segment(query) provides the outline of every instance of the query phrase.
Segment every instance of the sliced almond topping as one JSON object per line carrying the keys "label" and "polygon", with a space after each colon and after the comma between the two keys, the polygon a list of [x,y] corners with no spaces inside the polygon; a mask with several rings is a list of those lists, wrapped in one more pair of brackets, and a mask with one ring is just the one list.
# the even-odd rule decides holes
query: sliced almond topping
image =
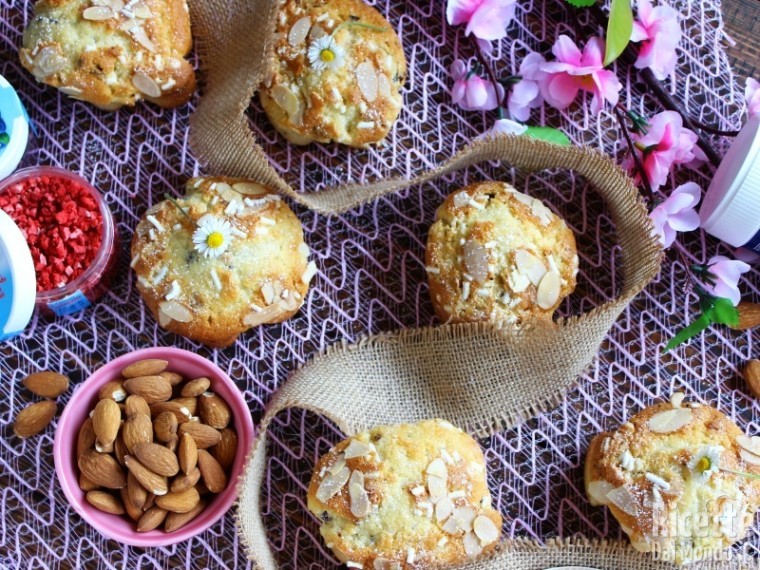
{"label": "sliced almond topping", "polygon": [[444,497],[436,503],[435,507],[435,511],[436,519],[439,523],[445,520],[452,514],[453,510],[453,504],[450,498]]}
{"label": "sliced almond topping", "polygon": [[362,457],[368,455],[371,451],[371,447],[367,444],[358,440],[353,439],[345,449],[344,454],[346,459],[350,459],[358,457]]}
{"label": "sliced almond topping", "polygon": [[124,32],[129,32],[133,29],[140,25],[139,21],[135,19],[128,19],[119,24],[118,29]]}
{"label": "sliced almond topping", "polygon": [[538,286],[544,276],[548,272],[543,262],[536,256],[525,250],[517,250],[515,254],[515,265],[520,272],[527,276],[532,284]]}
{"label": "sliced almond topping", "polygon": [[274,320],[283,314],[283,308],[278,304],[270,305],[259,311],[253,311],[243,318],[243,324],[249,327],[253,327],[268,323]]}
{"label": "sliced almond topping", "polygon": [[760,466],[760,456],[755,455],[755,454],[750,452],[745,449],[740,449],[740,456],[743,461],[749,464],[754,465]]}
{"label": "sliced almond topping", "polygon": [[189,308],[182,304],[176,301],[164,301],[159,304],[159,311],[164,314],[168,318],[181,323],[186,323],[192,321],[193,315]]}
{"label": "sliced almond topping", "polygon": [[602,480],[593,481],[588,484],[587,491],[589,497],[592,505],[604,505],[610,503],[607,494],[615,488],[613,485],[606,481]]}
{"label": "sliced almond topping", "polygon": [[467,240],[463,247],[463,261],[466,271],[472,276],[474,281],[478,283],[484,283],[488,276],[489,254],[485,247],[475,240]]}
{"label": "sliced almond topping", "polygon": [[272,284],[267,282],[261,286],[261,292],[265,302],[267,305],[271,305],[274,300],[275,295],[274,288]]}
{"label": "sliced almond topping", "polygon": [[456,520],[460,529],[466,532],[470,532],[472,530],[472,526],[477,514],[474,508],[468,506],[464,506],[455,509],[451,517]]}
{"label": "sliced almond topping", "polygon": [[548,225],[552,220],[553,214],[540,200],[534,199],[531,205],[532,214],[537,217],[542,225]]}
{"label": "sliced almond topping", "polygon": [[113,10],[109,7],[103,6],[92,6],[84,10],[82,15],[84,19],[92,21],[104,21],[109,20],[115,17],[116,15]]}
{"label": "sliced almond topping", "polygon": [[473,523],[473,530],[475,534],[480,540],[481,546],[486,546],[496,541],[499,537],[500,533],[496,526],[490,518],[480,514]]}
{"label": "sliced almond topping", "polygon": [[378,73],[377,77],[378,79],[378,92],[380,96],[387,99],[391,98],[391,85],[389,80],[387,76],[382,73]]}
{"label": "sliced almond topping", "polygon": [[636,499],[626,486],[621,486],[621,487],[614,489],[607,494],[609,501],[618,508],[627,514],[636,517],[639,513],[639,507],[638,502]]}
{"label": "sliced almond topping", "polygon": [[739,446],[751,453],[755,455],[760,456],[760,437],[756,436],[750,437],[743,435],[736,437],[736,441]]}
{"label": "sliced almond topping", "polygon": [[162,92],[160,87],[156,81],[144,74],[138,72],[133,76],[132,81],[133,86],[148,97],[157,98],[161,96]]}
{"label": "sliced almond topping", "polygon": [[356,68],[355,72],[357,83],[362,94],[367,101],[371,103],[376,100],[379,88],[377,73],[373,63],[365,61],[359,64]]}
{"label": "sliced almond topping", "polygon": [[447,534],[455,535],[461,532],[461,530],[456,519],[450,516],[446,521],[441,527]]}
{"label": "sliced almond topping", "polygon": [[518,201],[527,206],[532,210],[535,199],[532,197],[520,192],[515,191],[512,194]]}
{"label": "sliced almond topping", "polygon": [[520,293],[525,291],[530,285],[530,281],[528,277],[522,273],[516,271],[512,271],[508,278],[508,282],[510,287],[514,293]]}
{"label": "sliced almond topping", "polygon": [[652,416],[648,422],[648,426],[650,430],[656,433],[671,433],[683,427],[689,423],[693,416],[693,411],[689,408],[677,408],[660,412]]}
{"label": "sliced almond topping", "polygon": [[675,408],[680,408],[683,401],[685,397],[684,393],[680,392],[676,392],[671,395],[671,400],[670,398],[671,405]]}
{"label": "sliced almond topping", "polygon": [[448,476],[448,471],[445,462],[440,458],[435,458],[428,466],[426,472],[428,475],[437,477],[441,479],[446,480]]}
{"label": "sliced almond topping", "polygon": [[135,41],[147,50],[154,53],[157,51],[155,46],[148,36],[145,30],[142,26],[136,26],[130,29],[130,33]]}
{"label": "sliced almond topping", "polygon": [[311,19],[308,15],[295,22],[295,23],[291,28],[288,35],[288,43],[292,46],[297,46],[306,41],[306,39],[311,27]]}
{"label": "sliced almond topping", "polygon": [[325,503],[340,492],[349,480],[351,474],[351,470],[345,466],[335,474],[329,473],[327,474],[320,484],[315,494],[316,499],[323,503]]}
{"label": "sliced almond topping", "polygon": [[559,273],[552,270],[545,274],[538,285],[536,301],[539,307],[546,310],[553,308],[559,298],[561,286],[561,279]]}
{"label": "sliced almond topping", "polygon": [[137,18],[144,19],[150,19],[153,15],[148,6],[141,2],[137,2],[131,6],[130,10]]}
{"label": "sliced almond topping", "polygon": [[66,60],[58,51],[55,47],[50,46],[42,49],[38,52],[34,59],[34,75],[40,77],[47,77],[63,69],[66,65]]}
{"label": "sliced almond topping", "polygon": [[479,540],[473,532],[468,532],[464,537],[464,547],[466,555],[471,558],[475,558],[479,556],[482,552],[482,548]]}
{"label": "sliced almond topping", "polygon": [[367,515],[370,509],[370,503],[368,495],[364,487],[364,477],[362,472],[355,470],[350,476],[349,483],[350,512],[357,518],[361,518]]}
{"label": "sliced almond topping", "polygon": [[335,462],[329,467],[328,471],[334,475],[338,473],[343,470],[346,465],[346,459],[345,455],[341,453],[341,454],[337,455]]}
{"label": "sliced almond topping", "polygon": [[257,183],[251,182],[239,182],[232,185],[232,188],[237,192],[244,195],[262,195],[268,192],[266,188],[262,185]]}
{"label": "sliced almond topping", "polygon": [[429,494],[432,500],[435,501],[447,495],[447,489],[446,480],[440,478],[435,476],[428,476],[427,486]]}
{"label": "sliced almond topping", "polygon": [[270,90],[270,94],[275,103],[285,111],[292,122],[296,123],[296,119],[300,116],[302,116],[302,106],[297,96],[287,88],[281,85],[276,85]]}

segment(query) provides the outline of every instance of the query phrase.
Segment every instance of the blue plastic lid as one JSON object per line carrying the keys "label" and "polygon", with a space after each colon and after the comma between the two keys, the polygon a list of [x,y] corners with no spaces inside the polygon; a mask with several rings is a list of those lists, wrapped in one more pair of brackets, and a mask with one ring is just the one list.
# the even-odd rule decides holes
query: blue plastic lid
{"label": "blue plastic lid", "polygon": [[19,334],[24,330],[31,318],[34,310],[36,297],[36,276],[32,256],[23,233],[8,215],[0,209],[0,340],[4,340]]}
{"label": "blue plastic lid", "polygon": [[26,113],[20,100],[15,90],[1,74],[0,77],[0,180],[14,172],[25,152],[29,134],[29,125]]}

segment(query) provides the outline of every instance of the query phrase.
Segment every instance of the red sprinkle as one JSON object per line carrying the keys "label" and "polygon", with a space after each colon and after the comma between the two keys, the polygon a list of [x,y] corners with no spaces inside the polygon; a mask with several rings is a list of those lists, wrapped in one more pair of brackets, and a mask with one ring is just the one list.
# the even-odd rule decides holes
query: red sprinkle
{"label": "red sprinkle", "polygon": [[9,187],[0,194],[0,208],[12,218],[25,236],[32,254],[37,278],[37,292],[47,291],[62,287],[82,274],[92,263],[101,245],[103,223],[102,214],[96,201],[89,190],[75,181],[62,177],[45,175],[26,179]]}

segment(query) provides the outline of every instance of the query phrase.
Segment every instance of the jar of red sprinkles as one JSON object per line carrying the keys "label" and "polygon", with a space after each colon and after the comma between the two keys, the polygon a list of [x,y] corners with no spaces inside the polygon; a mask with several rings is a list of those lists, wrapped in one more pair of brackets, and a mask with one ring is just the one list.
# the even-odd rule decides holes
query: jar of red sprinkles
{"label": "jar of red sprinkles", "polygon": [[[107,290],[116,259],[116,236],[113,218],[101,194],[83,178],[76,174],[56,167],[43,166],[22,170],[0,182],[0,208],[15,224],[26,242],[26,247],[5,248],[5,255],[25,257],[30,254],[36,282],[36,306],[45,314],[62,316],[72,314],[88,307]],[[2,275],[0,279],[1,295],[6,294],[8,289]],[[22,261],[21,266],[29,266]],[[5,297],[0,296],[0,304]]]}

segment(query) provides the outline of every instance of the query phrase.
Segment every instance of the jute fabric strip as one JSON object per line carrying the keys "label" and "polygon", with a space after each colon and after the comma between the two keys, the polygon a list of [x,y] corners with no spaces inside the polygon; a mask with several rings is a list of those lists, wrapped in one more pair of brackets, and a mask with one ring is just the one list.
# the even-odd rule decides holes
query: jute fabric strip
{"label": "jute fabric strip", "polygon": [[[266,469],[266,430],[276,413],[291,407],[305,408],[330,418],[348,434],[373,426],[436,417],[446,418],[479,437],[493,434],[556,404],[593,358],[610,327],[631,300],[659,272],[661,252],[645,207],[629,177],[599,152],[573,147],[560,147],[521,137],[498,137],[472,143],[442,165],[410,180],[388,179],[365,185],[349,184],[313,194],[298,194],[274,171],[247,125],[246,109],[266,70],[277,3],[266,0],[193,0],[191,10],[205,78],[204,94],[191,122],[191,144],[196,155],[213,174],[251,178],[273,188],[303,206],[324,214],[344,212],[378,197],[486,161],[498,161],[526,172],[544,169],[571,169],[584,177],[604,198],[616,227],[625,282],[612,300],[581,316],[516,330],[488,324],[448,325],[375,336],[353,345],[333,347],[297,371],[278,391],[269,406],[239,485],[238,521],[242,537],[255,564],[267,570],[277,569],[262,520],[260,506],[261,485]],[[529,541],[505,543],[498,556],[467,568],[537,568],[552,564],[605,563],[604,568],[649,568],[646,558],[621,545],[579,542],[558,544],[544,550]]]}
{"label": "jute fabric strip", "polygon": [[[460,158],[460,164],[472,164],[496,152],[518,160],[520,166],[531,170],[560,167],[573,169],[590,181],[605,200],[616,226],[625,281],[618,296],[585,314],[556,322],[515,329],[489,324],[444,325],[373,336],[353,345],[336,345],[295,372],[279,390],[270,403],[239,485],[238,519],[241,535],[253,560],[265,570],[278,568],[268,543],[260,509],[260,491],[266,468],[266,431],[275,414],[290,407],[307,409],[332,419],[347,435],[373,426],[438,417],[448,419],[476,436],[486,436],[510,427],[541,410],[554,406],[593,358],[610,327],[632,298],[659,272],[661,250],[644,207],[630,179],[609,160],[595,152],[551,146],[524,139],[505,138],[475,145]],[[473,568],[528,568],[545,560],[543,551],[529,547],[527,543],[517,543],[494,559],[469,566]],[[629,558],[639,564],[642,555],[620,552],[621,567],[637,568],[624,562]],[[567,550],[568,561],[579,556],[575,550]]]}

